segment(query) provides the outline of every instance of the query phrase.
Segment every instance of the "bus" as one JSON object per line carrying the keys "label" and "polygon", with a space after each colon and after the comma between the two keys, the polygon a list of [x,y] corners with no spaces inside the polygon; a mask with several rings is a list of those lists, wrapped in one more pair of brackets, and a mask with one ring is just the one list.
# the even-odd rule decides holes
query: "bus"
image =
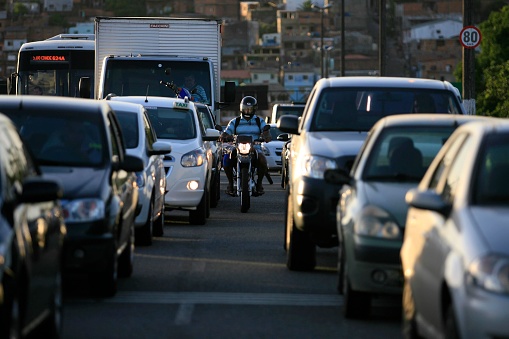
{"label": "bus", "polygon": [[94,34],[60,34],[45,40],[30,42],[23,44],[20,49],[18,55],[17,71],[8,77],[7,93],[16,95],[31,94],[36,94],[71,97],[79,97],[80,78],[89,79],[90,83],[85,84],[90,87],[90,98],[94,98],[93,85],[95,58],[95,43]]}

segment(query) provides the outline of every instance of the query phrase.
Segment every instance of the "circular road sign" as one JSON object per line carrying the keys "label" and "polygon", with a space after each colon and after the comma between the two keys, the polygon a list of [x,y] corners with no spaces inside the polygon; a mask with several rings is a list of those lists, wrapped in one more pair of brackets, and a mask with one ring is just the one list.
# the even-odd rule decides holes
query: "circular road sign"
{"label": "circular road sign", "polygon": [[479,46],[480,43],[482,38],[480,30],[477,27],[473,26],[466,26],[461,30],[460,37],[460,41],[462,45],[464,48],[473,49]]}

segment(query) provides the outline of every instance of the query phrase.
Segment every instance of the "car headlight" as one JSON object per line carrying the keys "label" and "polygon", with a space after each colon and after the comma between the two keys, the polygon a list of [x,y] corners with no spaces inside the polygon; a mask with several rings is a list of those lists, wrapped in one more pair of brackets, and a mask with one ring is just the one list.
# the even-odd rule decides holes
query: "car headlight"
{"label": "car headlight", "polygon": [[145,179],[144,172],[137,172],[136,175],[136,183],[139,188],[140,188],[144,187],[145,183]]}
{"label": "car headlight", "polygon": [[249,154],[251,148],[251,144],[249,143],[240,143],[237,145],[239,153],[244,155]]}
{"label": "car headlight", "polygon": [[181,159],[181,165],[184,167],[197,167],[203,165],[205,161],[205,152],[200,148],[189,152],[183,155]]}
{"label": "car headlight", "polygon": [[491,254],[475,259],[468,267],[466,278],[468,283],[488,291],[498,293],[509,293],[509,257],[495,254]]}
{"label": "car headlight", "polygon": [[400,228],[396,222],[388,212],[380,208],[373,206],[366,206],[362,211],[359,220],[355,223],[354,230],[356,234],[366,236],[388,239],[401,239],[402,235]]}
{"label": "car headlight", "polygon": [[320,156],[310,155],[305,158],[303,166],[296,166],[302,171],[301,175],[313,178],[320,179],[324,179],[324,172],[328,169],[337,169],[337,164],[335,160],[328,158]]}
{"label": "car headlight", "polygon": [[66,201],[62,201],[62,206],[64,218],[65,222],[87,222],[99,220],[104,219],[105,215],[105,206],[103,201],[98,199],[80,199],[78,200]]}
{"label": "car headlight", "polygon": [[270,156],[271,154],[269,147],[268,149],[263,143],[261,146],[261,149],[264,155],[266,156]]}

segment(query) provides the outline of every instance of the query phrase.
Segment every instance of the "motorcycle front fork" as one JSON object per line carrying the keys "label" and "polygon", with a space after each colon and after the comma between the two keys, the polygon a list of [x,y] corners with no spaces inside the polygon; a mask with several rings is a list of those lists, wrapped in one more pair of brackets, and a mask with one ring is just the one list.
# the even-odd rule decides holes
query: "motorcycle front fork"
{"label": "motorcycle front fork", "polygon": [[249,179],[250,185],[249,184],[250,190],[250,194],[252,194],[255,188],[256,168],[253,168],[251,163],[242,165],[238,162],[234,172],[234,181],[236,185],[235,189],[237,193],[237,195],[239,195],[242,189],[241,180],[241,166],[248,166],[248,172],[250,176],[250,181]]}

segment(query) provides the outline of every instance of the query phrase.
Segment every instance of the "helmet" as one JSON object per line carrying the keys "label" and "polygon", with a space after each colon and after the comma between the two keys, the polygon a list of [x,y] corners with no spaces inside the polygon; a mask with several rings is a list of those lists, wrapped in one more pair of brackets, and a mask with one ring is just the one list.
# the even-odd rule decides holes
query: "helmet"
{"label": "helmet", "polygon": [[242,118],[247,119],[245,120],[250,120],[256,112],[257,105],[257,101],[254,97],[250,96],[246,96],[241,100],[240,105],[240,110]]}

